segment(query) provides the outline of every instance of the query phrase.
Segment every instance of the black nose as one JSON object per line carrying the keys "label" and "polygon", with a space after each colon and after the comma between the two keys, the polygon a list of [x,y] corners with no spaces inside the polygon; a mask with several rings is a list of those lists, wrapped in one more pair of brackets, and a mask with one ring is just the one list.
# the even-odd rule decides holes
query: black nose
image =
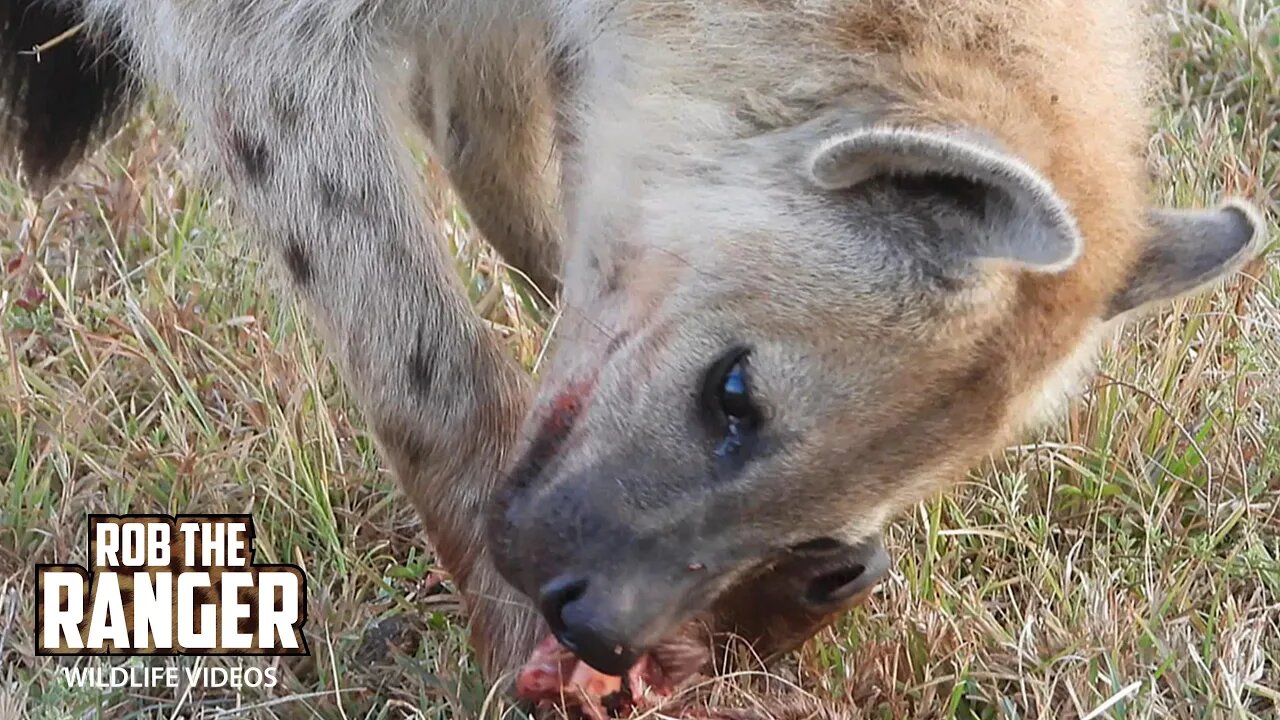
{"label": "black nose", "polygon": [[560,643],[597,671],[610,675],[621,676],[636,663],[640,654],[629,641],[622,605],[630,603],[611,602],[608,592],[594,592],[587,578],[578,576],[563,576],[546,583],[540,591],[539,602],[540,609]]}

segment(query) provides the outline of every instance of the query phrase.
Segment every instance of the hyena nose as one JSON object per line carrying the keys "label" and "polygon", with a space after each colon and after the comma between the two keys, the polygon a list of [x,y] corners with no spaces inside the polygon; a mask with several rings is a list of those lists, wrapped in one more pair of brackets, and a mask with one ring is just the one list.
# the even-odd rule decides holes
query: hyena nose
{"label": "hyena nose", "polygon": [[[891,561],[880,536],[876,536],[853,548],[841,544],[830,548],[826,559],[815,559],[814,569],[822,571],[809,579],[804,595],[808,604],[815,609],[840,605],[868,591],[877,584],[890,569]],[[816,548],[816,543],[810,542],[801,547]],[[825,554],[820,550],[819,555]]]}
{"label": "hyena nose", "polygon": [[545,584],[539,592],[539,607],[558,640],[581,660],[599,672],[620,677],[638,660],[640,652],[633,646],[627,630],[633,623],[627,621],[625,609],[632,603],[620,602],[615,593],[592,592],[587,578],[580,576],[561,576]]}

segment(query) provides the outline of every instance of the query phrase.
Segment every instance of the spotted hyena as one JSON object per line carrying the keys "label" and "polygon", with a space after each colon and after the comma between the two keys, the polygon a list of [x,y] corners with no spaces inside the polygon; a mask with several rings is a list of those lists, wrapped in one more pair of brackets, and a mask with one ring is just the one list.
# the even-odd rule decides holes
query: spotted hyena
{"label": "spotted hyena", "polygon": [[[667,653],[693,617],[736,628],[773,650],[792,646],[862,593],[885,563],[875,537],[893,514],[961,474],[1053,408],[1086,369],[1098,340],[1133,314],[1231,275],[1262,246],[1259,216],[1242,201],[1200,211],[1149,209],[1141,154],[1147,125],[1147,19],[1138,0],[1085,3],[1036,0],[16,0],[4,12],[6,130],[35,188],[46,187],[121,117],[143,80],[170,95],[181,109],[195,151],[221,171],[245,227],[281,265],[312,312],[443,561],[472,598],[473,637],[492,671],[519,665],[548,626],[555,635],[539,657],[570,653],[613,676],[637,667],[672,682],[694,665]],[[564,308],[538,394],[468,309],[438,238],[418,205],[421,194],[396,130],[402,117],[427,130],[487,237]],[[45,52],[44,63],[14,53],[84,21],[82,31]]]}

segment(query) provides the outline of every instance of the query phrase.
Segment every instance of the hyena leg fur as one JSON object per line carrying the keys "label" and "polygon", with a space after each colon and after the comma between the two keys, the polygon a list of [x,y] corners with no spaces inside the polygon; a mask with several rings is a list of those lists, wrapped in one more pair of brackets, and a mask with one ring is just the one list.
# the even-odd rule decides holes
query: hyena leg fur
{"label": "hyena leg fur", "polygon": [[557,200],[557,159],[553,141],[554,103],[547,80],[549,75],[542,36],[535,28],[513,30],[510,42],[490,42],[470,47],[460,53],[442,53],[430,45],[420,61],[414,81],[412,108],[416,120],[430,139],[454,187],[475,224],[509,264],[519,270],[551,300],[559,290],[560,238],[563,232]]}
{"label": "hyena leg fur", "polygon": [[526,658],[540,629],[535,612],[494,572],[482,539],[482,517],[527,404],[529,379],[504,352],[467,304],[448,254],[422,207],[423,192],[395,126],[392,89],[409,85],[388,51],[401,38],[388,30],[414,26],[415,18],[387,17],[387,5],[350,1],[173,3],[165,0],[94,0],[87,7],[91,27],[117,27],[138,68],[177,102],[191,143],[222,175],[242,228],[280,262],[319,327],[405,491],[415,505],[443,565],[450,570],[470,605],[473,645],[490,674],[516,667]]}

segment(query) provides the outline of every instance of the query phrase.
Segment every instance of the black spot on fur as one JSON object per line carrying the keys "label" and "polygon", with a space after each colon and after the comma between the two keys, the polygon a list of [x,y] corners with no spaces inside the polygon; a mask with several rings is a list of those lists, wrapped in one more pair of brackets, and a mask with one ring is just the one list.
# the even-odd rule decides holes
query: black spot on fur
{"label": "black spot on fur", "polygon": [[355,189],[346,183],[341,175],[328,170],[318,169],[312,177],[312,185],[324,210],[337,214],[351,213],[364,214],[373,214],[372,209],[380,205],[372,199],[377,196],[376,190],[367,185]]}
{"label": "black spot on fur", "polygon": [[609,271],[604,280],[604,292],[611,295],[616,293],[621,289],[623,276],[623,269],[621,265],[614,265]]}
{"label": "black spot on fur", "polygon": [[255,183],[260,184],[264,181],[271,171],[271,157],[264,141],[259,138],[252,137],[241,131],[234,133],[230,141],[232,150],[241,163],[249,179]]}
{"label": "black spot on fur", "polygon": [[318,170],[313,179],[316,191],[323,208],[330,211],[340,211],[348,207],[351,203],[346,193],[342,188],[336,175],[326,170]]}
{"label": "black spot on fur", "polygon": [[287,267],[297,285],[302,286],[309,284],[312,278],[312,269],[306,252],[296,238],[289,241],[284,251],[284,259]]}
{"label": "black spot on fur", "polygon": [[53,3],[46,0],[6,0],[0,3],[0,153],[18,158],[30,182],[39,193],[66,173],[100,142],[114,132],[128,116],[138,96],[137,86],[128,68],[120,29],[109,22],[92,35],[85,27],[37,54],[32,52],[35,47],[50,42],[83,21],[77,3]]}
{"label": "black spot on fur", "polygon": [[415,391],[422,396],[426,396],[432,391],[439,360],[438,354],[439,349],[437,344],[431,342],[424,337],[426,331],[426,327],[419,327],[417,341],[415,348],[407,361],[406,370],[410,381]]}
{"label": "black spot on fur", "polygon": [[299,95],[292,86],[281,83],[275,83],[272,87],[272,91],[269,100],[272,113],[282,129],[289,132],[296,132],[300,125],[304,110],[304,105]]}

